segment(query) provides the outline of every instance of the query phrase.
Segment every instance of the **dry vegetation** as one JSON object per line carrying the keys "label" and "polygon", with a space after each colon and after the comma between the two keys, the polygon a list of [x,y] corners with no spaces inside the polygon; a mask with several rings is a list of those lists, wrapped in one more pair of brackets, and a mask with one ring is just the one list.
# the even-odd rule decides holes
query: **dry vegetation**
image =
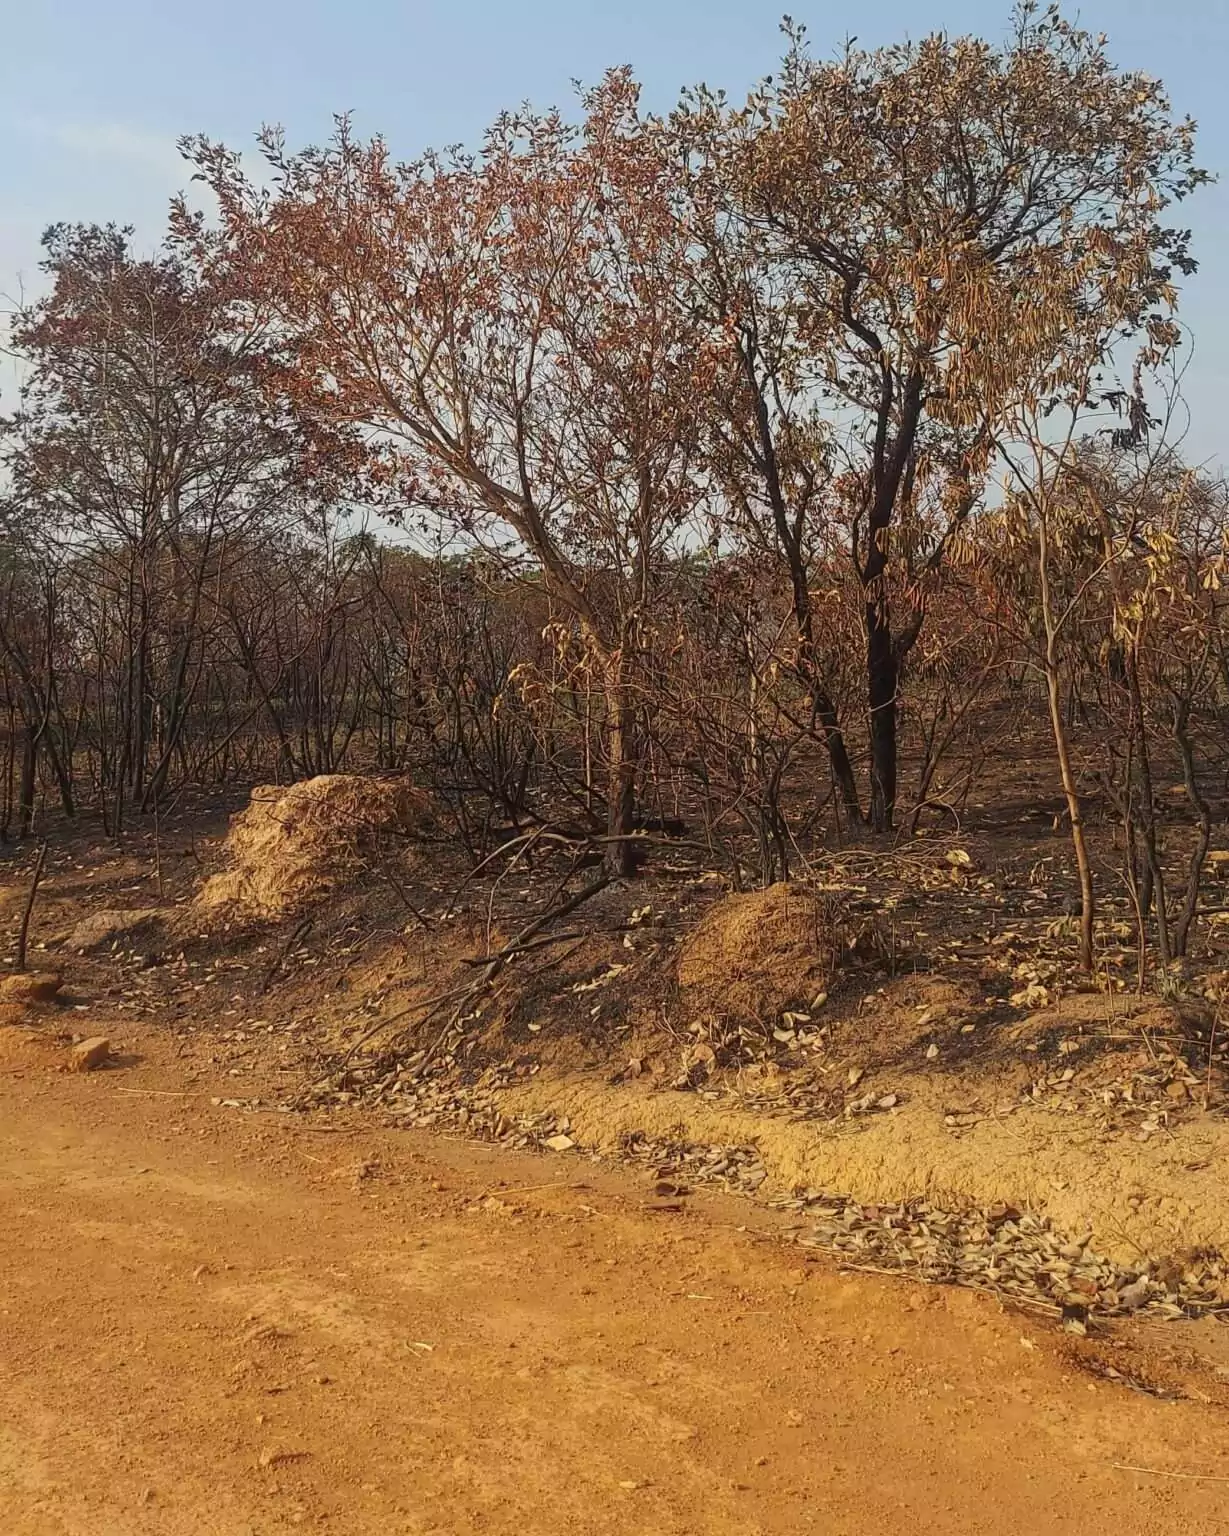
{"label": "dry vegetation", "polygon": [[204,883],[196,901],[205,908],[236,907],[263,917],[276,917],[299,910],[365,872],[395,835],[404,839],[423,832],[428,822],[428,799],[401,780],[382,780],[344,775],[324,775],[283,788],[262,785],[253,790],[249,807],[235,817],[226,841],[227,868]]}
{"label": "dry vegetation", "polygon": [[[12,865],[4,915],[17,939],[38,839],[49,851],[33,914],[31,958],[63,965],[72,985],[56,999],[11,976],[4,1049],[22,1053],[82,995],[163,1024],[195,1049],[226,1052],[262,1085],[225,1102],[257,1108],[368,1103],[397,1119],[566,1150],[580,1144],[821,1210],[848,1235],[863,1230],[831,1189],[897,1210],[866,1257],[906,1264],[900,1232],[949,1222],[950,1246],[924,1262],[951,1279],[971,1243],[1045,1251],[1043,1307],[1215,1311],[1229,1309],[1226,1098],[1229,620],[1223,593],[1229,490],[1183,463],[1169,438],[1182,362],[1176,284],[1194,265],[1172,207],[1205,179],[1158,85],[1114,70],[1099,41],[1025,6],[1005,47],[943,38],[818,64],[795,36],[781,74],[738,109],[698,92],[665,121],[644,115],[625,72],[585,95],[579,127],[553,114],[501,118],[481,153],[399,163],[349,132],[297,156],[269,137],[272,182],[253,184],[224,147],[188,146],[221,218],[176,205],[165,249],[143,261],[116,229],[61,227],[47,235],[48,294],[17,317],[27,387],[2,437],[7,476],[0,547],[0,827]],[[1018,1199],[1051,1218],[992,1215]]]}

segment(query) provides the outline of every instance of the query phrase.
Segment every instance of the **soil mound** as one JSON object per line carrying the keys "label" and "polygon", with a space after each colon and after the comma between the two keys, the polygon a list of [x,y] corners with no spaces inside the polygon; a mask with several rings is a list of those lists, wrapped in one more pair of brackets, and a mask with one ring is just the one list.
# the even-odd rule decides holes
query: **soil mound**
{"label": "soil mound", "polygon": [[875,942],[875,935],[841,895],[780,883],[759,891],[733,895],[719,902],[706,914],[680,947],[677,976],[683,1013],[697,1019],[708,1014],[732,1025],[773,1027],[787,1009],[806,1013],[819,993],[827,990],[844,956]]}
{"label": "soil mound", "polygon": [[303,907],[359,877],[394,839],[420,834],[431,821],[428,797],[403,781],[370,779],[354,775],[323,775],[289,786],[259,786],[253,790],[249,806],[233,818],[223,847],[228,867],[205,882],[196,903],[207,909],[236,904],[257,915],[278,916]]}

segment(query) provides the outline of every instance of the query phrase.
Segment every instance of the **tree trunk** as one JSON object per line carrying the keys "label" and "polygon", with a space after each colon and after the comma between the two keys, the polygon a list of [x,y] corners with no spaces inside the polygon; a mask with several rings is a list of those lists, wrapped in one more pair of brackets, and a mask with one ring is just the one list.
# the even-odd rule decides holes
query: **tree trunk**
{"label": "tree trunk", "polygon": [[740,355],[756,422],[759,444],[758,468],[764,477],[764,486],[771,509],[778,545],[788,568],[799,647],[799,663],[811,696],[813,709],[823,728],[833,778],[849,818],[856,823],[863,819],[854,775],[834,702],[821,684],[806,557],[804,553],[801,515],[795,510],[792,516],[781,479],[776,440],[767,394],[768,381],[757,371],[757,340],[753,332],[744,334]]}
{"label": "tree trunk", "polygon": [[1138,739],[1136,766],[1140,797],[1141,826],[1147,864],[1147,894],[1141,893],[1141,905],[1146,919],[1150,906],[1155,905],[1158,954],[1162,966],[1168,966],[1172,958],[1170,928],[1165,881],[1158,846],[1154,789],[1141,687],[1139,682],[1137,642],[1132,642],[1126,660],[1126,674],[1132,718],[1132,727]]}
{"label": "tree trunk", "polygon": [[66,765],[66,757],[49,734],[44,736],[43,743],[47,758],[55,777],[63,811],[68,818],[75,818],[75,793],[70,767]]}
{"label": "tree trunk", "polygon": [[38,749],[38,735],[35,727],[28,727],[23,741],[18,804],[18,836],[25,837],[31,832],[35,814],[37,755]]}
{"label": "tree trunk", "polygon": [[1174,735],[1179,747],[1187,796],[1198,816],[1198,830],[1195,844],[1190,856],[1185,897],[1173,933],[1173,951],[1177,957],[1186,957],[1190,929],[1197,913],[1202,871],[1211,839],[1212,821],[1211,808],[1199,787],[1196,776],[1193,745],[1189,733],[1189,707],[1184,701],[1175,707]]}
{"label": "tree trunk", "polygon": [[606,871],[611,877],[622,878],[631,875],[635,868],[635,847],[630,835],[634,829],[637,758],[635,736],[634,708],[623,655],[617,654],[607,660],[606,692],[606,725],[608,772],[607,785],[608,810],[607,829],[608,840],[604,861]]}
{"label": "tree trunk", "polygon": [[3,804],[0,808],[0,841],[7,841],[11,824],[14,805],[13,804],[14,777],[16,765],[16,713],[10,700],[7,709],[7,727],[5,745],[5,759]]}
{"label": "tree trunk", "polygon": [[812,700],[814,711],[822,726],[832,774],[843,805],[850,820],[856,824],[862,822],[862,813],[853,769],[834,703],[822,688],[812,687]]}
{"label": "tree trunk", "polygon": [[822,683],[806,574],[799,560],[791,569],[794,611],[798,634],[800,670],[811,697],[812,708],[822,727],[832,775],[847,814],[854,824],[862,822],[862,814],[854,772],[840,724],[835,703]]}
{"label": "tree trunk", "polygon": [[1061,778],[1070,818],[1072,842],[1076,860],[1081,894],[1081,967],[1088,974],[1093,968],[1094,891],[1080,798],[1070,757],[1057,667],[1050,661],[1045,670],[1050,715]]}
{"label": "tree trunk", "polygon": [[869,728],[871,770],[869,824],[874,832],[892,831],[897,788],[897,668],[888,616],[881,603],[872,601],[866,607]]}

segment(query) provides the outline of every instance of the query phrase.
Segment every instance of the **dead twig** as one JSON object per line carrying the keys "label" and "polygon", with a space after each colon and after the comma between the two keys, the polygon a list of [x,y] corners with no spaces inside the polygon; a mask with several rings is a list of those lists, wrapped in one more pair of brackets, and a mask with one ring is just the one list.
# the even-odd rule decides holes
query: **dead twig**
{"label": "dead twig", "polygon": [[516,1195],[549,1190],[588,1190],[591,1186],[585,1182],[563,1179],[557,1179],[540,1183],[509,1187],[496,1186],[487,1188],[477,1197],[479,1200],[493,1197],[498,1198],[508,1195]]}
{"label": "dead twig", "polygon": [[307,936],[313,924],[313,918],[307,917],[299,922],[277,954],[267,971],[260,987],[260,994],[264,995],[269,989],[287,957],[300,941]]}
{"label": "dead twig", "polygon": [[43,874],[48,848],[48,841],[44,839],[39,849],[24,909],[19,932],[16,957],[16,970],[22,972],[26,970],[27,962],[27,949],[29,928],[39,886]]}
{"label": "dead twig", "polygon": [[525,853],[538,841],[545,838],[555,841],[571,842],[572,840],[550,832],[549,823],[512,838],[486,856],[466,874],[454,892],[443,914],[445,919],[451,916],[461,895],[476,876],[505,853],[516,848]]}
{"label": "dead twig", "polygon": [[653,834],[639,829],[629,833],[577,836],[558,832],[548,823],[512,838],[486,856],[468,872],[454,892],[445,910],[445,918],[451,916],[462,893],[477,875],[503,855],[516,850],[517,861],[531,850],[537,843],[545,841],[572,849],[580,856],[612,843],[629,843],[646,846],[661,846],[690,849],[711,855],[713,849],[707,844],[691,839]]}
{"label": "dead twig", "polygon": [[1202,1481],[1218,1483],[1229,1483],[1229,1476],[1183,1471],[1173,1471],[1131,1464],[1112,1463],[1113,1469],[1141,1474],[1181,1480]]}
{"label": "dead twig", "polygon": [[430,996],[406,1007],[378,1021],[353,1043],[347,1050],[340,1064],[343,1069],[362,1046],[393,1024],[402,1022],[421,1010],[425,1009],[424,1022],[439,1008],[466,995],[470,989],[466,987]]}
{"label": "dead twig", "polygon": [[384,877],[404,906],[418,923],[426,931],[430,931],[432,926],[429,920],[410,899],[401,883],[388,866],[387,860],[380,860],[380,870]]}
{"label": "dead twig", "polygon": [[[559,934],[549,935],[520,946],[517,954],[526,954],[539,949],[586,936],[581,930],[568,930]],[[463,958],[460,963],[466,966],[473,967],[487,965],[492,958],[489,954]]]}
{"label": "dead twig", "polygon": [[484,966],[483,974],[465,986],[422,999],[375,1023],[347,1049],[340,1065],[343,1069],[361,1047],[393,1025],[400,1023],[421,1012],[420,1027],[449,1002],[457,1004],[445,1028],[423,1055],[415,1070],[420,1075],[464,1012],[467,1004],[475,1000],[510,962],[532,947],[531,943],[548,923],[569,914],[607,885],[610,877],[602,876],[566,900],[551,907],[537,917],[501,950],[494,955],[475,962]]}
{"label": "dead twig", "polygon": [[486,990],[502,970],[551,922],[568,915],[609,885],[611,877],[603,874],[571,896],[544,911],[535,918],[507,945],[490,959],[480,975],[459,1002],[444,1029],[427,1050],[417,1068],[418,1076],[422,1073],[451,1031],[463,1016],[467,1006]]}
{"label": "dead twig", "polygon": [[1211,1094],[1212,1079],[1217,1028],[1220,1020],[1220,1011],[1218,1007],[1213,1015],[1208,1048],[1207,1070],[1204,1087],[1203,1106],[1204,1114],[1208,1111]]}

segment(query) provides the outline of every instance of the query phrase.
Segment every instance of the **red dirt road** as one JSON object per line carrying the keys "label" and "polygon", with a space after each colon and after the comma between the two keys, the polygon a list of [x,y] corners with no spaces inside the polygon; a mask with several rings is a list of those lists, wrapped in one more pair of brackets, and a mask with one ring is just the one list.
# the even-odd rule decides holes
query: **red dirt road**
{"label": "red dirt road", "polygon": [[492,1536],[743,1536],[1078,1532],[1085,1536],[1229,1531],[1229,1484],[1116,1470],[1115,1462],[1229,1479],[1229,1420],[1210,1404],[1158,1401],[1091,1378],[1064,1361],[1060,1336],[979,1296],[917,1288],[810,1264],[755,1229],[767,1220],[736,1201],[688,1201],[686,1211],[646,1209],[646,1187],[577,1159],[518,1156],[448,1140],[210,1107],[208,1093],[181,1094],[169,1046],[151,1036],[143,1065],[73,1078],[37,1065],[0,1065],[0,1530],[7,1536],[231,1536],[311,1529],[356,1536],[488,1533]]}

